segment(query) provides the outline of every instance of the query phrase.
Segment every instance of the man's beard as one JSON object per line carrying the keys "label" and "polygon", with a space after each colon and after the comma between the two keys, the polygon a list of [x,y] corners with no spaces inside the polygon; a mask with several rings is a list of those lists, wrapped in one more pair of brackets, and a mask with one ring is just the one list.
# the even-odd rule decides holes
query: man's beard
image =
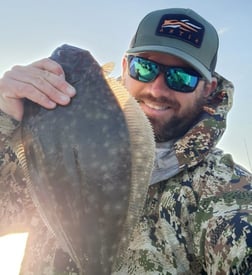
{"label": "man's beard", "polygon": [[[197,121],[199,117],[203,110],[203,106],[206,104],[207,100],[203,95],[189,108],[188,108],[181,114],[179,116],[175,115],[167,121],[162,121],[159,119],[151,117],[148,117],[150,121],[154,131],[155,137],[156,142],[163,142],[174,139],[177,139],[183,136]],[[178,109],[180,105],[178,102],[170,102],[170,100],[166,98],[161,98],[157,101],[169,104]],[[150,96],[146,96],[154,102],[156,100]]]}

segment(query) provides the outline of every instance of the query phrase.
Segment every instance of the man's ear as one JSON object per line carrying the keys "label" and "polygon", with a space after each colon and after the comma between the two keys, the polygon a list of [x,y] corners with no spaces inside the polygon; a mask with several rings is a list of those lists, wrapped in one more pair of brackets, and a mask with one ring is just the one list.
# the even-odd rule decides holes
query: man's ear
{"label": "man's ear", "polygon": [[126,74],[127,72],[127,59],[125,55],[122,60],[122,74],[121,78],[123,83],[124,83]]}
{"label": "man's ear", "polygon": [[212,77],[212,81],[211,82],[207,82],[205,83],[204,96],[206,97],[210,96],[213,91],[215,91],[215,90],[217,86],[217,79],[216,77]]}

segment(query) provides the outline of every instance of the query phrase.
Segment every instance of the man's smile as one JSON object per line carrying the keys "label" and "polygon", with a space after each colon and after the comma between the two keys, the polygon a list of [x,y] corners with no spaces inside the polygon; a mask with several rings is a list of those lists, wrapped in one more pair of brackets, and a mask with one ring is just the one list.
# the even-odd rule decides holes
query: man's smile
{"label": "man's smile", "polygon": [[146,105],[148,107],[155,110],[162,111],[166,110],[172,107],[162,104],[163,105],[156,103],[149,102],[145,101],[142,101],[142,103]]}

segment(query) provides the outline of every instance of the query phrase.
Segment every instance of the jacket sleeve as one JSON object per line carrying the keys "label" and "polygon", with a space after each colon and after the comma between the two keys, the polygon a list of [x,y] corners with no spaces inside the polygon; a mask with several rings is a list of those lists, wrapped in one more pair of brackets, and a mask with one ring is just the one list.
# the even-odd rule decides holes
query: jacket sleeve
{"label": "jacket sleeve", "polygon": [[29,195],[23,173],[18,163],[16,156],[9,143],[14,132],[19,127],[19,123],[7,115],[0,111],[0,184],[0,235],[9,234],[9,233],[26,232],[29,226],[34,208]]}
{"label": "jacket sleeve", "polygon": [[205,261],[205,267],[207,274],[252,274],[252,209],[251,205],[252,199],[252,177],[250,173],[238,165],[234,164],[230,155],[223,155],[219,158],[216,158],[208,172],[208,178],[204,185],[204,193],[201,197],[198,215],[201,215],[202,246],[201,246]]}

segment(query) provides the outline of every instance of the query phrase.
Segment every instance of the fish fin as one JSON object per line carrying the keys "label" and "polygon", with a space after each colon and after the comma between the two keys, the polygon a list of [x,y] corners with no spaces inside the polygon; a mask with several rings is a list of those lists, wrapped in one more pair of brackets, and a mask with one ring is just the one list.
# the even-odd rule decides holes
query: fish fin
{"label": "fish fin", "polygon": [[127,89],[120,80],[111,77],[107,77],[106,80],[119,103],[124,114],[128,127],[130,138],[132,169],[131,177],[132,187],[129,202],[128,212],[124,227],[122,234],[123,237],[119,245],[118,252],[118,257],[114,265],[114,269],[117,269],[127,249],[129,240],[132,237],[133,229],[138,222],[143,212],[144,205],[154,164],[155,148],[154,133],[151,124],[135,98],[129,93]]}
{"label": "fish fin", "polygon": [[125,105],[131,96],[128,91],[126,87],[122,84],[122,82],[112,77],[106,77],[106,80],[109,86],[113,92],[122,110],[124,110],[125,106]]}
{"label": "fish fin", "polygon": [[36,207],[39,209],[39,205],[36,199],[34,199],[33,192],[33,183],[31,179],[30,170],[29,172],[28,164],[25,152],[25,146],[23,142],[22,143],[22,138],[21,129],[19,128],[14,134],[11,141],[10,140],[10,145],[11,145],[19,161],[20,167],[22,168],[24,175],[25,176],[28,190],[32,197],[32,199]]}
{"label": "fish fin", "polygon": [[105,77],[105,78],[114,70],[115,64],[114,62],[108,62],[101,66],[103,73]]}
{"label": "fish fin", "polygon": [[[28,190],[31,196],[32,200],[38,211],[44,223],[54,236],[56,236],[56,234],[54,230],[51,226],[47,218],[47,217],[42,209],[39,201],[36,195],[35,194],[34,185],[37,185],[30,179],[32,178],[30,172],[31,168],[29,168],[25,151],[25,146],[22,141],[21,137],[22,137],[21,129],[19,128],[14,134],[12,139],[10,143],[19,161],[21,167],[25,176]],[[60,234],[60,236],[64,235],[64,241],[60,243],[64,249],[68,249],[70,255],[76,262],[78,265],[78,258],[76,255],[74,250],[65,233],[64,229],[61,226],[58,230],[57,234],[61,233]],[[41,152],[42,154],[42,150],[40,150]]]}

